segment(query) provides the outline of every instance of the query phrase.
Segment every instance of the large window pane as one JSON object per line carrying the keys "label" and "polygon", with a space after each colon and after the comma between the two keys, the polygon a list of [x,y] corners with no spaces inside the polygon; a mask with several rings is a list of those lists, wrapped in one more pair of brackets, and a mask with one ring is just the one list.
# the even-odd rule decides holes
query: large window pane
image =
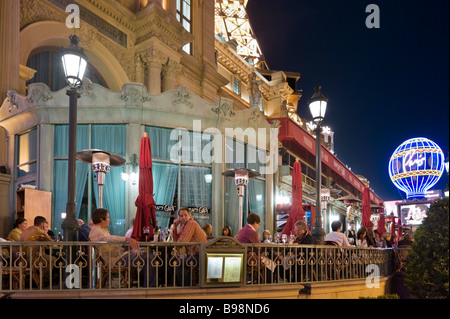
{"label": "large window pane", "polygon": [[151,145],[152,159],[171,160],[171,152],[177,155],[178,151],[178,144],[177,146],[178,141],[176,139],[172,140],[170,139],[173,129],[147,126],[144,130],[147,132],[150,139]]}
{"label": "large window pane", "polygon": [[[157,205],[174,205],[176,190],[177,183],[178,177],[178,165],[154,162],[152,164],[152,169],[154,188],[154,199]],[[158,225],[164,229],[168,229],[170,225],[169,225],[171,214],[170,212],[157,212],[157,216]]]}
{"label": "large window pane", "polygon": [[249,212],[255,213],[259,215],[261,219],[261,226],[258,231],[260,237],[262,237],[262,233],[264,229],[265,221],[266,204],[265,187],[265,180],[253,179],[249,181],[248,187],[249,207]]}
{"label": "large window pane", "polygon": [[37,171],[37,147],[38,143],[37,136],[37,129],[33,129],[18,136],[17,157],[18,160],[17,165],[17,178],[23,177],[30,174],[35,174]]}
{"label": "large window pane", "polygon": [[[210,177],[212,173],[212,168],[191,166],[181,166],[181,185],[180,190],[181,206],[200,208],[208,208],[210,213],[211,206],[212,190],[212,186]],[[205,223],[210,223],[210,214],[205,211],[200,211],[192,214],[194,218],[201,226]]]}

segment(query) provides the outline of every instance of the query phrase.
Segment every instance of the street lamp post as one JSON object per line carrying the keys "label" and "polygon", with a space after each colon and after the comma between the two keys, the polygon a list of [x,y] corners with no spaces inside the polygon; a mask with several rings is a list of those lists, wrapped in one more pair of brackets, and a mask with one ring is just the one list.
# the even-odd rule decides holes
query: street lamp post
{"label": "street lamp post", "polygon": [[315,176],[316,182],[316,209],[315,224],[312,230],[312,234],[315,240],[323,244],[323,239],[325,234],[323,229],[322,222],[321,199],[321,124],[324,118],[326,110],[328,100],[321,92],[321,86],[316,86],[314,94],[308,102],[311,114],[316,125],[316,172]]}
{"label": "street lamp post", "polygon": [[87,58],[82,49],[78,47],[79,38],[73,34],[69,38],[71,43],[69,47],[62,49],[62,59],[66,80],[69,85],[66,93],[69,97],[69,138],[68,161],[68,198],[66,208],[66,217],[61,225],[64,232],[64,237],[65,241],[77,241],[79,225],[76,216],[76,204],[75,200],[76,180],[76,142],[77,120],[77,100],[80,96],[78,90],[82,83],[82,81],[87,64]]}

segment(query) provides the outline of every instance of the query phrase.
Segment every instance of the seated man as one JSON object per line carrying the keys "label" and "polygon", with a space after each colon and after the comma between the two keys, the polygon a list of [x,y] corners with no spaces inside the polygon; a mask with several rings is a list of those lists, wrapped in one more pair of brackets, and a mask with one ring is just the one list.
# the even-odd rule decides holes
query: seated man
{"label": "seated man", "polygon": [[[254,250],[250,246],[247,251],[247,263],[251,268],[251,272],[253,272],[253,280],[257,280],[256,276],[260,276],[264,280],[268,282],[272,281],[271,271],[273,274],[276,266],[271,259],[263,255],[260,248]],[[250,213],[247,217],[247,225],[240,229],[237,236],[237,240],[242,243],[250,243],[259,244],[260,242],[259,236],[257,232],[259,228],[261,220],[259,216],[254,213]],[[254,258],[255,254],[260,257],[260,262]],[[250,272],[250,278],[246,279],[252,279],[252,276]],[[268,268],[266,272],[264,266]],[[252,264],[255,266],[251,266]],[[264,277],[264,273],[266,274]]]}
{"label": "seated man", "polygon": [[331,225],[332,231],[325,236],[325,242],[333,242],[337,244],[339,246],[351,246],[346,236],[341,232],[342,228],[342,223],[339,221],[333,221]]}
{"label": "seated man", "polygon": [[[301,274],[306,274],[306,270],[307,264],[301,266],[296,262],[300,258],[308,259],[308,254],[310,253],[310,249],[306,248],[302,248],[294,250],[299,254],[295,255],[292,255],[283,259],[284,272],[285,276],[284,278],[289,280],[290,279],[300,281],[302,281]],[[294,225],[294,230],[296,237],[293,243],[301,245],[314,245],[315,241],[310,233],[306,224],[303,220],[298,220]],[[297,273],[296,274],[294,268],[290,269],[292,265],[296,265],[296,269]]]}
{"label": "seated man", "polygon": [[[206,243],[207,239],[205,233],[198,223],[193,219],[188,209],[184,207],[179,208],[178,217],[173,223],[173,238],[174,242],[183,242]],[[199,244],[194,246],[186,246],[185,250],[188,255],[192,251],[196,260],[198,265]],[[177,284],[181,286],[181,279],[182,271],[183,267],[179,266],[176,268],[177,278]],[[184,286],[189,285],[189,269],[184,269]]]}
{"label": "seated man", "polygon": [[[120,246],[114,246],[104,245],[97,247],[97,248],[107,265],[111,261],[110,268],[114,268],[119,261],[125,261],[128,267],[137,257],[143,264],[142,268],[143,272],[144,283],[143,286],[147,286],[147,253],[142,253],[138,256],[137,252],[139,248],[139,244],[135,239],[111,235],[108,229],[110,221],[109,210],[102,208],[97,208],[92,214],[92,219],[93,225],[89,234],[89,240],[95,242],[128,242],[131,246],[132,252],[127,252]],[[150,286],[155,286],[154,276],[151,276],[150,281]],[[152,260],[151,256],[149,260]]]}
{"label": "seated man", "polygon": [[[54,242],[48,234],[49,225],[45,217],[41,216],[36,216],[34,220],[34,225],[29,227],[23,231],[20,237],[20,241],[33,242]],[[51,256],[47,254],[44,248],[37,246],[30,246],[25,252],[28,260],[33,264],[38,264],[40,263],[35,263],[36,259],[43,258],[46,262],[42,263],[42,267],[38,270],[43,272],[43,277],[45,281],[49,280],[50,269],[54,268],[53,262]]]}

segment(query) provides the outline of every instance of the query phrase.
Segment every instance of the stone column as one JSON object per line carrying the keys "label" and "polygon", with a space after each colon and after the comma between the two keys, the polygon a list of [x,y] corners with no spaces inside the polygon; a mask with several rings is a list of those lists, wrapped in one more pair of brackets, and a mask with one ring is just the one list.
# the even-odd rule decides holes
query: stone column
{"label": "stone column", "polygon": [[2,101],[6,98],[7,90],[14,90],[18,92],[20,88],[19,75],[20,26],[20,0],[8,0],[6,1],[0,1],[0,81],[0,101]]}
{"label": "stone column", "polygon": [[37,71],[21,64],[20,65],[20,77],[19,94],[26,95],[28,86],[26,84],[27,81],[31,80],[36,72]]}
{"label": "stone column", "polygon": [[136,69],[135,71],[136,73],[135,78],[135,82],[144,84],[145,78],[145,72],[143,63],[141,59],[140,55],[136,55],[135,60],[135,65]]}
{"label": "stone column", "polygon": [[167,63],[163,65],[162,69],[163,75],[163,88],[162,90],[163,92],[176,89],[176,81],[177,75],[180,71],[180,67],[178,63],[168,60],[168,62]]}
{"label": "stone column", "polygon": [[54,151],[53,144],[53,125],[47,124],[41,124],[39,127],[39,174],[38,189],[46,191],[52,191],[53,187],[53,174],[48,174],[48,172],[53,172],[53,157]]}
{"label": "stone column", "polygon": [[147,88],[149,93],[153,95],[160,94],[161,92],[161,79],[162,65],[165,61],[164,56],[158,51],[154,49],[150,49],[150,50],[142,55],[143,61],[147,64],[148,70],[148,77]]}
{"label": "stone column", "polygon": [[177,9],[176,6],[176,0],[164,0],[166,5],[167,5],[167,10],[169,14],[175,18],[176,18]]}

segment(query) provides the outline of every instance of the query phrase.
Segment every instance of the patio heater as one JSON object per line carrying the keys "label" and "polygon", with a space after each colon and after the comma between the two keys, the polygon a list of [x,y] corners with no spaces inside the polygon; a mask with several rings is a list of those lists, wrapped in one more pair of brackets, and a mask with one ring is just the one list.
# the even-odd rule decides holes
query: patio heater
{"label": "patio heater", "polygon": [[236,168],[230,169],[222,173],[223,176],[228,177],[233,177],[235,180],[235,184],[237,187],[237,193],[239,197],[239,229],[241,229],[243,224],[243,200],[245,193],[245,188],[248,184],[248,180],[256,177],[260,175],[256,170],[249,169],[245,168]]}
{"label": "patio heater", "polygon": [[109,173],[111,165],[112,167],[125,165],[126,161],[122,156],[115,153],[97,149],[88,149],[77,152],[77,159],[81,161],[92,165],[93,171],[97,174],[96,178],[97,186],[98,184],[99,203],[97,203],[98,208],[103,208],[103,188],[105,181],[105,174]]}

